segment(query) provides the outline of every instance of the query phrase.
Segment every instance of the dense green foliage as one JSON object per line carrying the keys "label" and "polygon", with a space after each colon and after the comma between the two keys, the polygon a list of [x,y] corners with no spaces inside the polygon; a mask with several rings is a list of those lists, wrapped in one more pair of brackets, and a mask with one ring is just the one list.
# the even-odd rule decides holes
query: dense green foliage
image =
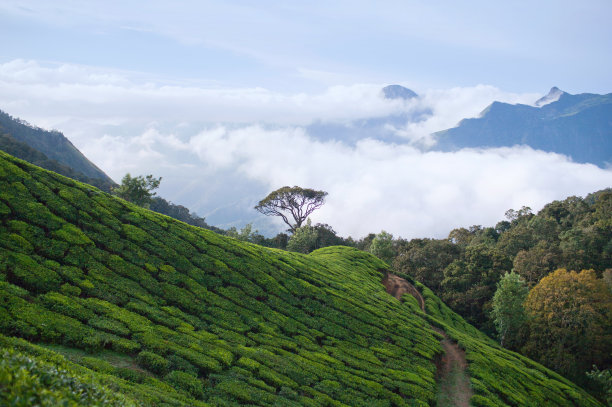
{"label": "dense green foliage", "polygon": [[290,238],[287,245],[287,250],[296,252],[305,253],[309,253],[317,249],[317,242],[318,234],[316,229],[311,223],[309,218],[306,223],[306,224],[296,229]]}
{"label": "dense green foliage", "polygon": [[369,252],[386,262],[391,263],[395,255],[393,240],[393,235],[385,231],[379,232],[372,241],[369,248]]}
{"label": "dense green foliage", "polygon": [[111,189],[112,194],[144,208],[149,208],[153,197],[157,193],[153,191],[159,187],[162,178],[155,178],[150,174],[146,176],[139,175],[133,178],[128,172],[122,179],[121,184]]}
{"label": "dense green foliage", "polygon": [[[505,220],[492,227],[474,226],[452,230],[446,240],[416,239],[409,241],[395,240],[399,252],[392,263],[398,272],[407,274],[431,288],[455,311],[492,337],[496,336],[494,320],[500,315],[494,311],[493,295],[502,276],[512,271],[522,278],[531,290],[556,269],[579,270],[593,270],[599,288],[607,284],[609,293],[612,273],[612,189],[607,189],[589,195],[584,198],[572,197],[546,205],[538,214],[533,214],[529,207],[507,211]],[[518,350],[577,381],[587,384],[585,374],[591,367],[589,363],[594,363],[602,369],[611,365],[612,355],[601,350],[594,352],[588,344],[585,329],[576,329],[563,321],[548,321],[557,333],[553,335],[536,320],[532,319],[518,324],[502,335],[503,340],[509,333],[513,340],[503,342],[509,348]],[[584,308],[597,308],[600,290],[583,290],[580,301]],[[554,303],[560,298],[553,289],[538,297],[535,305]],[[546,340],[540,340],[536,334],[548,332]],[[567,340],[567,346],[557,344]],[[567,299],[568,305],[575,299]],[[575,346],[568,352],[569,345]],[[522,308],[518,301],[515,306]]]}
{"label": "dense green foliage", "polygon": [[528,294],[528,289],[524,282],[518,274],[512,272],[504,275],[498,283],[496,292],[493,297],[492,317],[495,324],[500,342],[505,348],[516,350],[523,341],[522,337],[527,320],[523,305]]}
{"label": "dense green foliage", "polygon": [[560,269],[543,278],[530,292],[525,303],[525,309],[530,318],[530,335],[525,344],[525,353],[539,361],[572,378],[579,378],[595,364],[602,365],[602,361],[609,361],[612,353],[612,293],[602,279],[598,278],[593,270],[584,270],[579,273]]}
{"label": "dense green foliage", "polygon": [[[6,371],[29,369],[26,357],[34,360],[32,369],[45,370],[50,364],[65,369],[49,380],[62,382],[51,390],[66,399],[79,383],[88,382],[87,398],[107,397],[107,388],[118,401],[126,398],[145,405],[186,405],[379,406],[432,405],[436,400],[435,362],[441,355],[440,337],[429,324],[441,327],[466,349],[475,405],[528,405],[530,400],[539,405],[599,405],[593,398],[570,382],[526,358],[504,350],[456,315],[425,287],[419,286],[426,298],[428,314],[422,313],[412,296],[401,303],[386,293],[381,280],[385,264],[370,254],[348,247],[327,247],[307,255],[268,249],[190,226],[116,198],[95,189],[0,153],[0,334],[0,344],[15,362]],[[44,397],[45,386],[23,380],[36,397]],[[53,352],[30,343],[37,343],[52,348]],[[63,384],[68,376],[76,385]]]}
{"label": "dense green foliage", "polygon": [[7,347],[5,342],[2,347],[0,365],[0,405],[20,407],[43,406],[91,406],[95,405],[116,406],[135,406],[134,402],[103,385],[97,379],[92,372],[86,373],[81,369],[74,370],[74,366],[59,357],[53,357],[49,360],[16,350],[11,346]]}
{"label": "dense green foliage", "polygon": [[602,400],[603,399],[607,400],[608,405],[612,405],[612,369],[600,370],[596,368],[587,374],[589,378],[599,384],[601,391]]}

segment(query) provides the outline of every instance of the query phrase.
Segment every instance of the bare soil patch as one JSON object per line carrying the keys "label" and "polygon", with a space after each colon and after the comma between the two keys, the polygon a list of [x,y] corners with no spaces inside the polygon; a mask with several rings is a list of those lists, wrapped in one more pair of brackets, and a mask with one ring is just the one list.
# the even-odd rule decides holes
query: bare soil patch
{"label": "bare soil patch", "polygon": [[[453,342],[442,329],[432,326],[432,329],[444,336],[441,344],[444,350],[444,354],[436,361],[439,390],[437,402],[438,406],[448,406],[469,407],[472,394],[468,376],[466,372],[467,365],[467,361],[465,357],[465,351],[459,347],[457,343]],[[409,293],[416,298],[422,311],[425,312],[425,302],[423,297],[419,291],[410,283],[406,280],[398,276],[391,273],[386,273],[382,282],[385,287],[387,292],[399,300],[405,293]]]}

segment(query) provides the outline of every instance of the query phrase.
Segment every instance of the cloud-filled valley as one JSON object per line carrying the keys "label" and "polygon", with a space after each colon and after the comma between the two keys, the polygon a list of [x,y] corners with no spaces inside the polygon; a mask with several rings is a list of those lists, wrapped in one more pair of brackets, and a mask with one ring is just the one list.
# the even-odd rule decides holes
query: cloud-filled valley
{"label": "cloud-filled valley", "polygon": [[[474,117],[493,101],[532,104],[541,94],[512,94],[488,85],[447,89],[415,89],[420,98],[407,100],[382,98],[382,84],[333,85],[318,93],[282,93],[262,88],[227,88],[205,83],[175,82],[135,72],[124,72],[86,66],[16,60],[0,65],[0,108],[35,125],[60,130],[90,159],[117,181],[126,173],[163,176],[159,195],[196,211],[214,225],[253,222],[263,230],[272,231],[251,207],[271,190],[284,185],[297,185],[329,191],[328,203],[312,216],[314,221],[331,224],[341,235],[359,237],[382,229],[404,237],[444,237],[452,228],[474,224],[491,225],[502,219],[505,210],[526,205],[538,210],[545,203],[571,195],[582,195],[612,185],[612,171],[587,164],[572,163],[567,157],[523,147],[437,152],[426,149],[434,143],[429,134],[454,126],[463,118]],[[341,128],[349,135],[353,129],[393,116],[393,125],[379,127],[347,141],[330,130]],[[315,136],[314,123],[320,124]]]}

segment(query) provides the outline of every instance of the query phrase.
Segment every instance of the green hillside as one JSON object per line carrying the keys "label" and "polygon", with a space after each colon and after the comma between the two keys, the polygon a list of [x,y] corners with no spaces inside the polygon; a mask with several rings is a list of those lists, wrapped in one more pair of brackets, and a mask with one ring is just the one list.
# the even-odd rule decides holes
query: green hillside
{"label": "green hillside", "polygon": [[417,284],[427,303],[423,314],[414,298],[405,294],[401,303],[386,292],[381,282],[386,265],[368,253],[345,247],[329,247],[306,255],[265,248],[215,234],[138,207],[86,185],[39,168],[0,152],[0,353],[0,405],[56,405],[164,405],[394,406],[435,405],[437,397],[436,364],[441,362],[441,336],[431,326],[439,327],[465,349],[475,405],[510,406],[538,405],[597,406],[598,402],[567,380],[524,357],[501,348],[446,307],[429,289]]}

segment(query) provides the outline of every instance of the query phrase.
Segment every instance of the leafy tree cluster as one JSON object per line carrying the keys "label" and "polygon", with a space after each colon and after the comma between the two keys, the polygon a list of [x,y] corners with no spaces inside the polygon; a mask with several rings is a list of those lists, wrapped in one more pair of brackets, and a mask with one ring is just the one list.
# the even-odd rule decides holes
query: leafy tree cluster
{"label": "leafy tree cluster", "polygon": [[120,185],[112,189],[112,193],[117,196],[144,208],[149,208],[152,201],[152,197],[157,194],[153,191],[159,187],[162,177],[154,178],[151,174],[144,176],[140,175],[133,178],[128,172],[123,178]]}
{"label": "leafy tree cluster", "polygon": [[584,270],[579,273],[563,269],[559,269],[545,277],[530,290],[524,305],[525,311],[529,318],[528,322],[529,334],[523,345],[523,352],[534,359],[579,382],[584,382],[583,376],[593,365],[608,366],[612,363],[612,293],[602,279],[592,270]]}
{"label": "leafy tree cluster", "polygon": [[[605,313],[601,308],[595,313],[580,313],[594,310],[607,301],[604,294],[611,291],[608,281],[612,273],[612,190],[607,189],[589,195],[584,198],[570,197],[562,201],[554,201],[535,214],[527,207],[507,211],[506,219],[491,227],[474,226],[452,230],[446,239],[414,239],[410,241],[397,240],[398,251],[392,263],[396,271],[407,274],[431,288],[454,310],[488,334],[499,338],[503,345],[526,354],[568,376],[585,383],[584,373],[594,364],[604,368],[612,362],[611,352],[596,345],[592,336],[599,338],[597,344],[612,343],[608,336],[612,324],[604,317]],[[552,312],[557,309],[572,309],[578,307],[571,314],[577,317],[582,314],[582,325],[571,325],[565,316]],[[540,319],[538,307],[553,303],[548,319]],[[550,287],[573,287],[567,291],[543,290],[542,285]],[[593,271],[563,274],[559,269]],[[561,292],[574,292],[573,297],[562,300]],[[565,321],[565,325],[556,325],[557,319]],[[572,283],[575,279],[582,283]]]}
{"label": "leafy tree cluster", "polygon": [[214,231],[218,233],[226,233],[221,229],[207,223],[204,217],[200,217],[196,213],[192,212],[185,206],[172,203],[161,197],[157,196],[153,196],[151,199],[149,209],[156,212],[166,215],[191,225]]}

